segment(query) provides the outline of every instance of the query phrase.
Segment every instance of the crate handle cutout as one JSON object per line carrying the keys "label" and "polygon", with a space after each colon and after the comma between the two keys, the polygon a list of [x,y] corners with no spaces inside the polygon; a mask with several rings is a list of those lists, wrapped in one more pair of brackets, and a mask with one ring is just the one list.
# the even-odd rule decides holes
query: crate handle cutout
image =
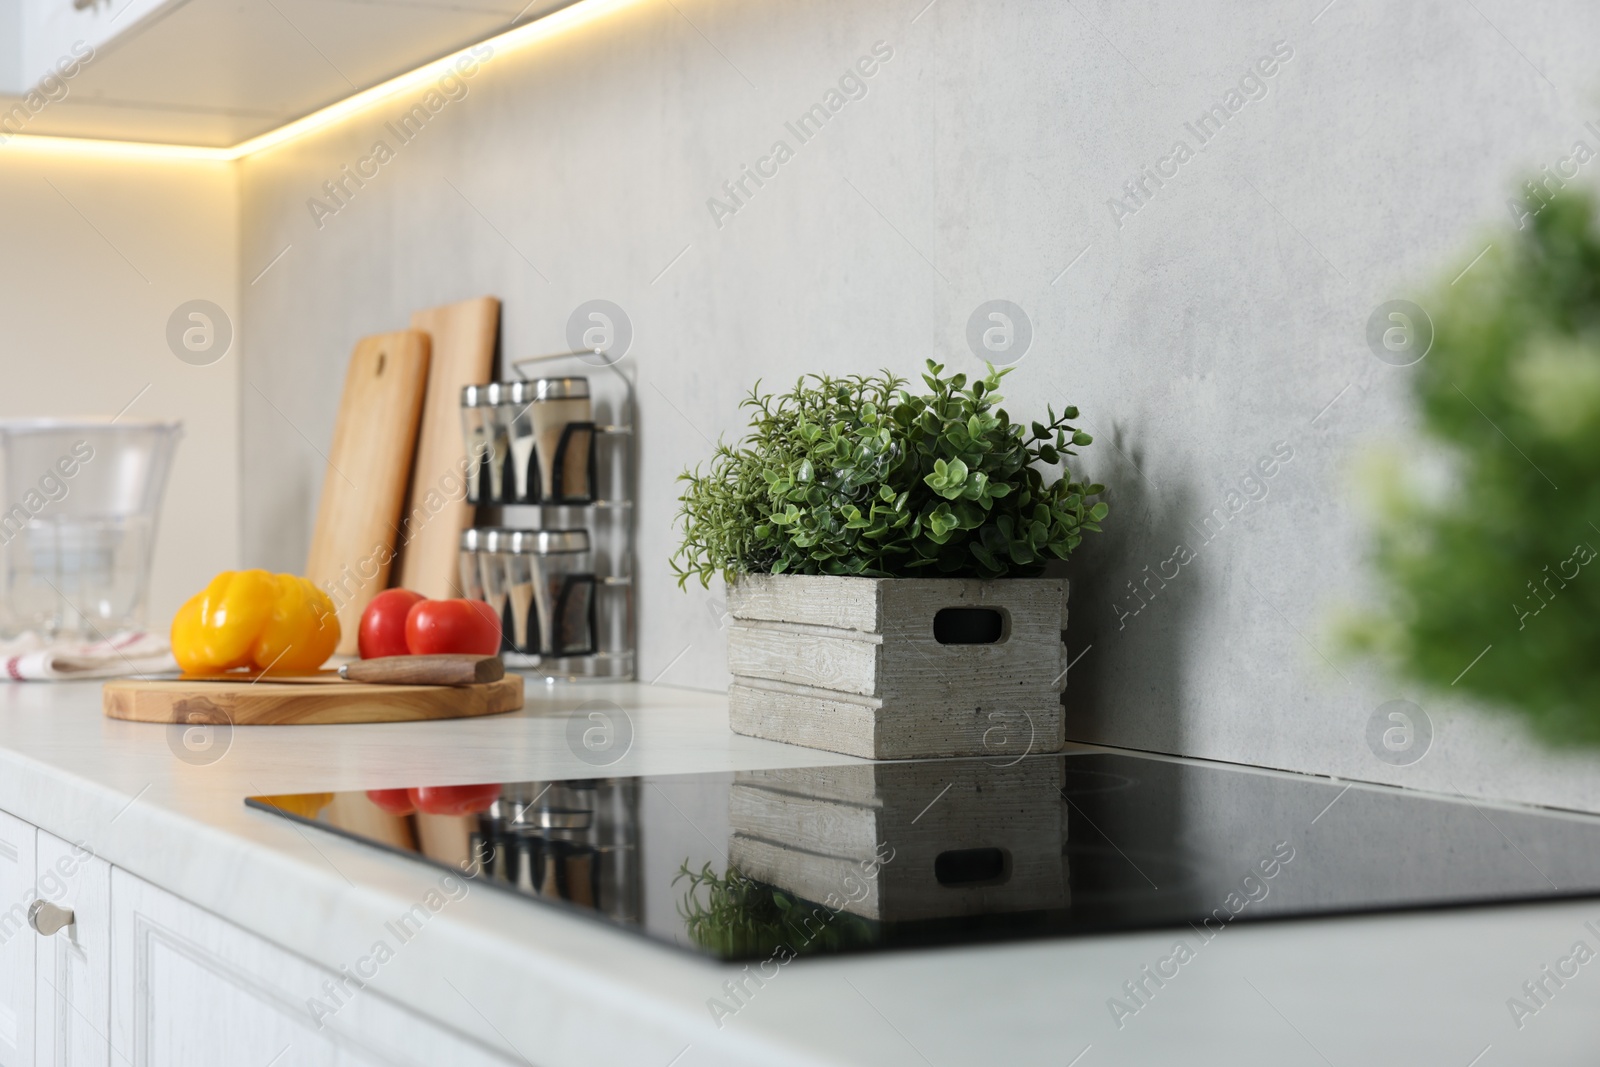
{"label": "crate handle cutout", "polygon": [[1001,884],[1009,880],[1010,871],[1009,855],[1004,849],[992,847],[944,851],[936,857],[934,865],[935,878],[940,885],[953,888]]}
{"label": "crate handle cutout", "polygon": [[941,644],[970,645],[993,644],[1003,641],[1007,635],[1008,614],[998,608],[984,607],[948,607],[935,612],[933,623],[933,633],[936,641]]}

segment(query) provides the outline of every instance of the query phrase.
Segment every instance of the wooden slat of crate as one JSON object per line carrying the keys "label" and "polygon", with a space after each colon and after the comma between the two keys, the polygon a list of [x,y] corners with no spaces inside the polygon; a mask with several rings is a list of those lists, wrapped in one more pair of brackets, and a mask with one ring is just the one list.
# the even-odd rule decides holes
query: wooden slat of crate
{"label": "wooden slat of crate", "polygon": [[815,575],[744,575],[727,589],[728,612],[735,619],[791,622],[872,633],[881,632],[881,580]]}
{"label": "wooden slat of crate", "polygon": [[766,622],[736,622],[728,628],[728,670],[737,678],[756,678],[793,683],[845,693],[874,697],[883,673],[883,636],[854,631]]}
{"label": "wooden slat of crate", "polygon": [[1012,608],[1018,599],[1037,596],[1060,613],[1059,630],[1066,630],[1068,584],[1065,579],[1008,579],[998,582],[942,578],[882,579],[813,575],[744,575],[727,590],[728,613],[735,619],[796,623],[871,633],[885,633],[894,616],[905,611],[917,617],[942,607],[992,605]]}
{"label": "wooden slat of crate", "polygon": [[736,733],[873,759],[894,757],[879,752],[877,715],[881,709],[875,704],[851,700],[843,695],[808,695],[745,684],[736,679],[729,691],[730,728]]}
{"label": "wooden slat of crate", "polygon": [[[980,696],[981,703],[929,695],[893,708],[877,700],[790,685],[781,687],[747,679],[736,679],[729,691],[731,728],[737,733],[874,759],[904,759],[983,754],[1006,759],[1027,752],[1057,752],[1064,742],[1064,717],[1059,695],[1054,689]],[[999,724],[1003,734],[990,732]]]}
{"label": "wooden slat of crate", "polygon": [[734,623],[728,630],[728,669],[738,679],[765,679],[887,700],[914,700],[955,692],[986,692],[1050,688],[1058,690],[1064,665],[1058,629],[1045,634],[1013,632],[1008,641],[990,645],[941,645],[930,634],[912,633],[888,638],[849,631],[828,631],[769,623]]}

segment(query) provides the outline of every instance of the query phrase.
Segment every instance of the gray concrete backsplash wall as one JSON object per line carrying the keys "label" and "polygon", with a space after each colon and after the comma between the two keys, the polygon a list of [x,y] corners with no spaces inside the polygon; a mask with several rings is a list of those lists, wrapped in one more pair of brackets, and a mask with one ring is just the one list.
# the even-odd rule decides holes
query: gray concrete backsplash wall
{"label": "gray concrete backsplash wall", "polygon": [[[517,52],[497,51],[427,102],[424,91],[242,163],[244,558],[254,565],[301,568],[346,362],[358,336],[404,326],[412,309],[490,292],[504,299],[503,344],[507,358],[565,349],[568,315],[588,299],[611,299],[628,314],[640,405],[640,679],[712,690],[727,684],[719,589],[680,591],[669,569],[679,472],[743,429],[738,403],[756,381],[781,389],[803,373],[888,369],[913,378],[927,357],[976,373],[983,351],[1013,367],[1003,392],[1016,419],[1075,403],[1095,440],[1075,465],[1109,487],[1110,519],[1072,561],[1068,737],[1084,741],[1600,811],[1592,761],[1536,747],[1513,722],[1405,686],[1336,653],[1331,622],[1371,590],[1354,468],[1373,447],[1408,447],[1407,370],[1374,357],[1366,324],[1385,301],[1422,298],[1516,226],[1507,202],[1523,176],[1600,143],[1593,50],[1600,10],[1583,2],[1206,2],[819,0],[797,4],[646,0]],[[1419,704],[1425,757],[1405,765],[1368,741],[1371,720],[1393,699]]]}

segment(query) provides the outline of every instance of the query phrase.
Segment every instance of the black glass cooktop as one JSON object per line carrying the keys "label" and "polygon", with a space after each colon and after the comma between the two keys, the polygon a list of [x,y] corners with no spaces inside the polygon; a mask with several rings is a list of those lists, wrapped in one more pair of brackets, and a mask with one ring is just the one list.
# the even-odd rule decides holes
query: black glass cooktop
{"label": "black glass cooktop", "polygon": [[1176,927],[1206,941],[1235,922],[1600,895],[1600,820],[1240,768],[1098,751],[1010,761],[971,759],[248,798],[252,806],[425,861],[440,868],[439,890],[424,903],[429,912],[443,909],[481,883],[721,959],[751,959]]}

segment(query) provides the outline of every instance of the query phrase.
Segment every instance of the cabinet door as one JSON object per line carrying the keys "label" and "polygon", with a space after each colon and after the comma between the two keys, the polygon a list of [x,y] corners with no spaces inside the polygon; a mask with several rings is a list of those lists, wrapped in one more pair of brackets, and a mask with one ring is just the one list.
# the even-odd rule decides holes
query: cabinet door
{"label": "cabinet door", "polygon": [[49,937],[37,937],[35,1001],[35,1063],[40,1067],[107,1067],[111,1060],[107,1034],[110,1024],[110,866],[87,851],[41,830],[37,832],[37,897],[73,911],[75,922]]}
{"label": "cabinet door", "polygon": [[21,63],[6,91],[22,95],[49,73],[76,72],[84,61],[91,61],[95,51],[107,46],[118,34],[131,29],[143,17],[161,6],[161,0],[127,0],[123,3],[104,0],[24,0],[19,4],[5,4],[0,7],[20,30],[13,46]]}
{"label": "cabinet door", "polygon": [[506,1062],[474,1043],[427,1022],[370,990],[353,992],[333,1011],[326,1006],[341,977],[247,932],[120,869],[112,869],[112,1037],[119,1067],[213,1067],[236,1064],[281,1067],[437,1067],[504,1067]]}
{"label": "cabinet door", "polygon": [[34,1067],[34,1045],[33,1041],[36,935],[27,925],[26,912],[34,897],[36,832],[35,827],[0,812],[0,1067]]}

